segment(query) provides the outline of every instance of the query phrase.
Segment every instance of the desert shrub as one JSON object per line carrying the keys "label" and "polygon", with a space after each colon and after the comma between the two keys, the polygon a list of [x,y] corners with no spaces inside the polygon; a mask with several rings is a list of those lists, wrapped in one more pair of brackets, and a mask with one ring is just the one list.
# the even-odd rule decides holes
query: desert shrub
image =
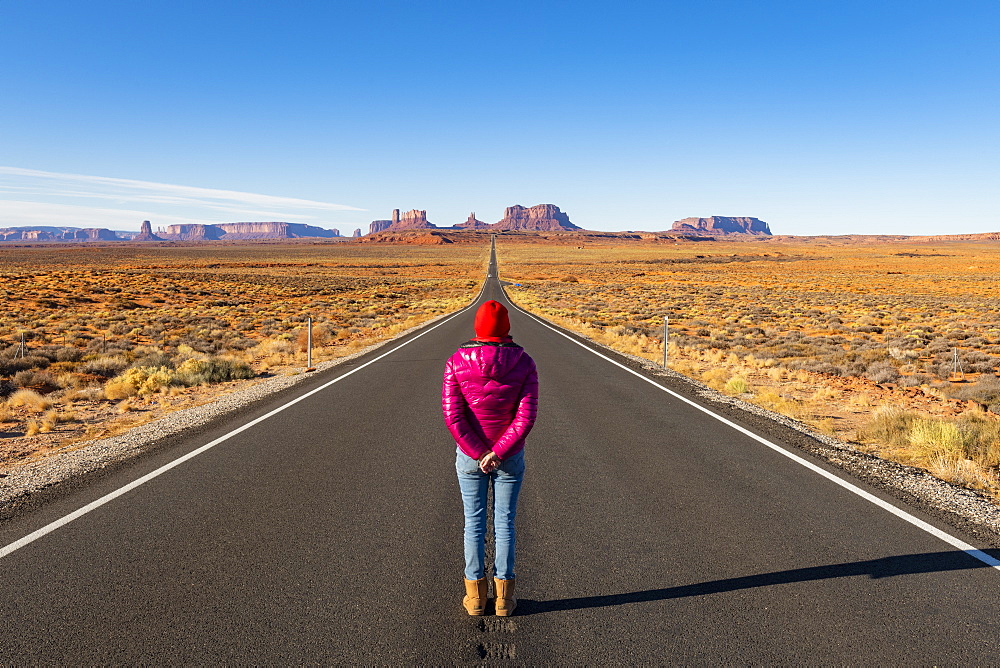
{"label": "desert shrub", "polygon": [[134,328],[130,323],[126,322],[117,322],[110,327],[109,332],[114,335],[119,336],[127,334]]}
{"label": "desert shrub", "polygon": [[935,340],[926,347],[926,352],[929,354],[939,354],[945,352],[950,352],[952,348],[951,344],[939,338]]}
{"label": "desert shrub", "polygon": [[950,361],[934,364],[929,366],[928,370],[938,378],[944,380],[949,380],[953,372],[953,363]]}
{"label": "desert shrub", "polygon": [[899,381],[900,387],[914,387],[930,383],[933,379],[933,377],[927,374],[918,373],[907,376],[902,376]]}
{"label": "desert shrub", "polygon": [[253,339],[242,337],[241,337],[226,341],[225,346],[226,349],[231,350],[243,351],[256,346],[259,342]]}
{"label": "desert shrub", "polygon": [[919,358],[920,353],[912,347],[889,346],[888,349],[889,356],[894,359],[906,362]]}
{"label": "desert shrub", "polygon": [[190,358],[181,363],[174,373],[175,380],[183,385],[192,386],[202,384],[224,382],[234,380],[253,378],[256,374],[248,364],[241,361],[218,357],[203,359]]}
{"label": "desert shrub", "polygon": [[888,383],[898,381],[900,377],[899,371],[890,363],[886,361],[879,361],[869,364],[863,376],[876,383]]}
{"label": "desert shrub", "polygon": [[55,361],[58,348],[50,345],[46,345],[32,349],[32,355],[36,357],[44,358],[50,362]]}
{"label": "desert shrub", "polygon": [[966,350],[959,353],[964,364],[973,364],[975,363],[991,361],[991,357],[983,352],[976,350]]}
{"label": "desert shrub", "polygon": [[55,376],[47,371],[27,370],[23,370],[15,374],[12,381],[15,386],[23,388],[37,388],[44,392],[49,392],[60,387]]}
{"label": "desert shrub", "polygon": [[998,366],[998,361],[982,361],[968,365],[968,371],[975,373],[987,373],[991,374]]}
{"label": "desert shrub", "polygon": [[792,370],[799,370],[840,376],[844,375],[844,369],[840,367],[827,362],[816,359],[808,358],[789,362],[785,365]]}
{"label": "desert shrub", "polygon": [[183,343],[196,352],[203,354],[213,354],[218,352],[221,347],[219,342],[202,339],[185,338]]}
{"label": "desert shrub", "polygon": [[163,390],[173,382],[173,376],[170,370],[165,367],[132,367],[105,383],[104,390],[105,397],[110,400],[116,400],[134,396],[144,396]]}
{"label": "desert shrub", "polygon": [[135,359],[132,366],[151,367],[159,367],[174,368],[174,362],[170,356],[158,350],[142,350],[143,354]]}
{"label": "desert shrub", "polygon": [[[316,325],[314,324],[312,328],[312,344],[314,348],[321,347],[328,344],[330,337],[330,331],[328,327],[324,325]],[[308,327],[300,329],[296,339],[297,347],[300,352],[305,352],[308,346]]]}
{"label": "desert shrub", "polygon": [[73,346],[66,346],[59,349],[56,353],[56,361],[61,362],[77,362],[83,357],[83,350]]}
{"label": "desert shrub", "polygon": [[24,357],[12,358],[0,358],[0,375],[11,376],[19,371],[33,369],[43,369],[49,367],[50,361],[47,357],[32,354],[34,355]]}
{"label": "desert shrub", "polygon": [[915,351],[916,349],[924,347],[924,341],[918,337],[912,336],[892,338],[885,343],[889,349],[891,356],[899,358],[905,354],[905,351]]}
{"label": "desert shrub", "polygon": [[111,354],[113,355],[100,355],[93,359],[88,360],[82,363],[80,370],[81,372],[108,378],[112,378],[123,372],[130,365],[128,359],[123,355]]}

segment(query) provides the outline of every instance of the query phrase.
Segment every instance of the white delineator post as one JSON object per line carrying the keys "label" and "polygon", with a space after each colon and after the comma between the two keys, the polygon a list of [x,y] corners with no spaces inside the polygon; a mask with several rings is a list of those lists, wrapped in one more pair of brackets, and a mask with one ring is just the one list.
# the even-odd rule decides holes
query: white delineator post
{"label": "white delineator post", "polygon": [[666,369],[668,365],[668,334],[669,316],[664,316],[663,337],[663,368]]}
{"label": "white delineator post", "polygon": [[308,316],[308,321],[307,325],[308,329],[307,338],[307,368],[310,369],[312,368],[312,318]]}

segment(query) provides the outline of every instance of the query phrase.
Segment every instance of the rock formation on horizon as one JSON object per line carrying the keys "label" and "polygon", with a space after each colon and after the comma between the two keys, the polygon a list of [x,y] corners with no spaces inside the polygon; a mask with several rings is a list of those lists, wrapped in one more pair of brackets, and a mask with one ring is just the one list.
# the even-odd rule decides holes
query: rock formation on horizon
{"label": "rock formation on horizon", "polygon": [[582,229],[570,222],[567,215],[556,206],[551,204],[540,204],[528,208],[518,205],[506,208],[504,217],[498,223],[490,224],[476,218],[475,211],[471,213],[465,222],[455,225],[451,228],[439,228],[428,221],[425,210],[413,210],[400,214],[398,209],[393,210],[392,220],[376,220],[371,222],[368,235],[386,231],[390,232],[420,229],[494,230],[549,231],[565,231]]}
{"label": "rock formation on horizon", "polygon": [[158,231],[159,238],[170,240],[197,241],[224,240],[283,239],[310,237],[331,238],[340,237],[339,230],[322,228],[305,224],[281,222],[241,222],[237,223],[202,224],[174,224]]}
{"label": "rock formation on horizon", "polygon": [[670,231],[685,234],[719,235],[736,234],[746,234],[762,236],[770,236],[771,232],[766,222],[754,217],[742,217],[713,216],[706,218],[690,217],[674,222]]}
{"label": "rock formation on horizon", "polygon": [[540,204],[528,208],[518,205],[506,208],[504,217],[491,227],[500,230],[558,231],[563,230],[577,230],[582,229],[570,222],[568,215],[560,211],[559,207],[551,204]]}
{"label": "rock formation on horizon", "polygon": [[162,241],[162,238],[153,233],[150,221],[147,220],[142,222],[139,234],[131,239],[134,241]]}
{"label": "rock formation on horizon", "polygon": [[396,231],[416,229],[437,229],[437,226],[427,221],[426,210],[411,210],[401,214],[399,209],[393,209],[391,220],[378,220],[372,221],[370,225],[369,234],[373,234],[384,231]]}
{"label": "rock formation on horizon", "polygon": [[107,241],[120,240],[116,233],[109,229],[103,228],[85,228],[78,230],[65,232],[62,236],[63,240],[68,241]]}
{"label": "rock formation on horizon", "polygon": [[475,216],[475,212],[472,212],[465,222],[453,226],[458,229],[487,229],[493,226],[489,224],[479,220]]}
{"label": "rock formation on horizon", "polygon": [[362,235],[362,229],[358,228],[354,230],[352,237],[357,238],[361,237]]}
{"label": "rock formation on horizon", "polygon": [[47,229],[28,229],[6,228],[0,231],[0,240],[7,241],[56,241],[61,240],[65,232],[59,231],[51,231]]}
{"label": "rock formation on horizon", "polygon": [[369,234],[374,234],[388,229],[392,224],[392,220],[374,220],[370,224]]}
{"label": "rock formation on horizon", "polygon": [[[388,228],[392,231],[412,229],[435,229],[437,226],[429,222],[426,215],[426,210],[418,210],[414,209],[404,213]],[[399,214],[397,209],[393,214]]]}
{"label": "rock formation on horizon", "polygon": [[27,227],[5,228],[0,229],[0,241],[42,241],[65,242],[112,241],[121,239],[113,230],[105,228],[86,228],[39,226],[37,227]]}

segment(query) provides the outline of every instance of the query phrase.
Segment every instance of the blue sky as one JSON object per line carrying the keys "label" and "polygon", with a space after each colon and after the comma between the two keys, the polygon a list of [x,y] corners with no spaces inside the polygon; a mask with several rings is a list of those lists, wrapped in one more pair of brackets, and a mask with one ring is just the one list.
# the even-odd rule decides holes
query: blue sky
{"label": "blue sky", "polygon": [[765,219],[775,233],[800,234],[985,232],[1000,229],[1000,2],[872,1],[498,2],[213,2],[0,0],[0,226],[49,223],[136,229],[144,218],[159,224],[283,219],[349,231],[390,215],[391,209],[427,209],[430,221],[443,226],[462,222],[471,210],[488,223],[500,219],[506,206],[555,203],[586,229],[659,231],[686,216],[743,215]]}

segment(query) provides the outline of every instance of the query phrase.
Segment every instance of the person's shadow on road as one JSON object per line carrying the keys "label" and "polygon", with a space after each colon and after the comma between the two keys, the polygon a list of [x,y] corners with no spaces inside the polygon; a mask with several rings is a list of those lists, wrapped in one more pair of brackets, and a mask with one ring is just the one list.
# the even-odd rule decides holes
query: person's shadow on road
{"label": "person's shadow on road", "polygon": [[[706,595],[790,583],[858,576],[867,576],[874,579],[916,574],[986,568],[992,567],[964,551],[950,551],[905,555],[858,562],[803,568],[710,581],[694,584],[617,594],[550,600],[535,600],[518,597],[518,616],[570,610],[612,606]],[[1000,550],[982,550],[986,554],[1000,561]]]}

